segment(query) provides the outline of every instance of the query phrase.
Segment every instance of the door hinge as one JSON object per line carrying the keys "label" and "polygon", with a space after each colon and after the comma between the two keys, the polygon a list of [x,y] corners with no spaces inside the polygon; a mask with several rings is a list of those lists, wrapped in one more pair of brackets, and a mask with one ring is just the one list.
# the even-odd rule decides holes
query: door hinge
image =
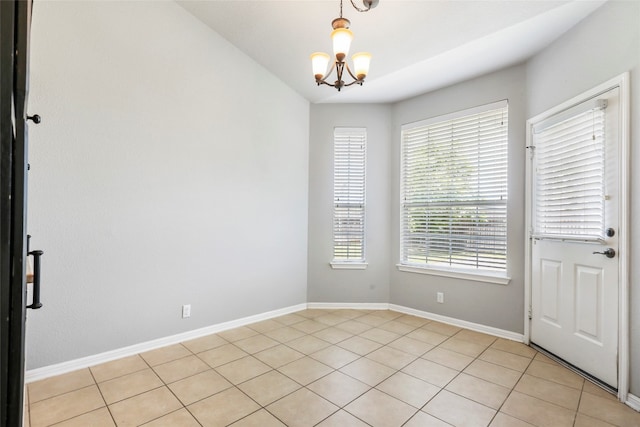
{"label": "door hinge", "polygon": [[528,312],[528,319],[531,320],[532,320],[532,309],[533,308],[529,307]]}
{"label": "door hinge", "polygon": [[528,150],[529,150],[529,154],[530,158],[533,158],[535,153],[535,148],[537,148],[533,145],[532,145],[524,147]]}

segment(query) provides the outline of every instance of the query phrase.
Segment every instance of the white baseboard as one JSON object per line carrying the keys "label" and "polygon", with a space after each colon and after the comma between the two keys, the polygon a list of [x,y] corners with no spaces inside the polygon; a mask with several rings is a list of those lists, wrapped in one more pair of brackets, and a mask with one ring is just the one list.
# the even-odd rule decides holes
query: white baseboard
{"label": "white baseboard", "polygon": [[389,309],[389,303],[321,303],[317,302],[315,303],[308,303],[307,305],[309,309],[344,309],[367,310],[385,310]]}
{"label": "white baseboard", "polygon": [[519,342],[524,342],[524,335],[510,331],[454,318],[406,307],[393,304],[389,304],[389,309],[395,311],[420,317],[456,326],[475,331]]}
{"label": "white baseboard", "polygon": [[[25,384],[62,374],[96,365],[170,345],[269,319],[309,308],[314,309],[344,309],[367,310],[391,310],[433,320],[519,342],[523,342],[524,335],[484,325],[393,304],[381,303],[305,303],[234,320],[134,345],[86,357],[26,371],[25,378]],[[627,405],[635,408],[636,404],[640,409],[640,401],[637,397],[630,395]]]}
{"label": "white baseboard", "polygon": [[626,404],[633,409],[640,412],[640,397],[634,395],[629,393],[627,396]]}
{"label": "white baseboard", "polygon": [[26,371],[25,376],[25,384],[62,374],[115,360],[121,358],[190,340],[204,336],[239,327],[306,309],[308,305],[304,303],[234,320],[154,340],[90,356]]}

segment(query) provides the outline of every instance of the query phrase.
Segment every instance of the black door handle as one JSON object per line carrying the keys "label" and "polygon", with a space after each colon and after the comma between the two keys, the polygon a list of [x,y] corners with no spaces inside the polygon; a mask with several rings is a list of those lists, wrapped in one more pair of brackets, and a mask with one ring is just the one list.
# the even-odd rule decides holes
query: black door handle
{"label": "black door handle", "polygon": [[28,252],[28,255],[33,256],[33,295],[32,304],[27,306],[27,308],[38,309],[44,305],[40,301],[40,280],[41,264],[40,259],[43,254],[43,250],[35,250]]}
{"label": "black door handle", "polygon": [[612,248],[608,248],[602,252],[593,252],[593,254],[600,254],[604,255],[608,258],[612,258],[615,257],[616,253],[616,251]]}

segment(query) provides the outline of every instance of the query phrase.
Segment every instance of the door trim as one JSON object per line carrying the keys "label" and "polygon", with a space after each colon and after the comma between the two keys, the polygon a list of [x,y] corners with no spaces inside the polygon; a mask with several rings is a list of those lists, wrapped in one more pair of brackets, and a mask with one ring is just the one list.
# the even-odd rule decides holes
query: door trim
{"label": "door trim", "polygon": [[[619,87],[620,104],[619,155],[618,173],[620,194],[619,217],[619,228],[624,231],[619,234],[619,290],[618,311],[619,315],[618,324],[618,397],[620,401],[627,402],[629,395],[629,370],[630,366],[629,327],[629,258],[630,237],[629,230],[630,206],[629,180],[630,172],[630,120],[629,73],[626,72],[600,85],[527,120],[526,125],[526,147],[532,146],[532,128],[534,124],[608,90]],[[525,238],[524,329],[524,343],[529,345],[530,341],[532,291],[532,260],[531,239],[532,229],[532,174],[530,158],[527,158],[525,183],[526,187],[525,198]],[[528,156],[532,155],[531,150],[527,148]]]}

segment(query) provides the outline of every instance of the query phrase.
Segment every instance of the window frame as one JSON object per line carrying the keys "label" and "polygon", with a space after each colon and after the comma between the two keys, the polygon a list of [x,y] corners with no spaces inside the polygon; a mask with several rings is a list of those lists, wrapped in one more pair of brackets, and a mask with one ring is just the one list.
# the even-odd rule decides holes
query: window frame
{"label": "window frame", "polygon": [[[348,269],[353,270],[366,269],[368,264],[366,261],[366,184],[367,152],[367,127],[335,127],[333,134],[333,191],[332,232],[332,245],[333,255],[330,264],[333,269]],[[348,152],[355,151],[362,151],[357,155],[360,157],[355,165],[348,164],[347,168],[361,168],[363,174],[357,179],[361,179],[362,185],[354,189],[360,196],[356,202],[352,202],[340,203],[337,198],[337,192],[344,192],[344,189],[338,189],[336,166],[338,162],[343,162],[344,160],[337,157],[338,153],[336,148],[339,143],[346,143],[337,138],[348,138],[352,136],[361,140],[349,140],[346,144],[352,144],[359,143],[362,145],[361,149],[347,148]],[[354,204],[353,208],[357,208],[358,203],[362,212],[360,219],[359,217],[361,231],[358,237],[360,241],[361,253],[359,258],[344,258],[336,257],[336,249],[338,245],[337,225],[338,217],[337,215],[338,209],[348,209]],[[347,186],[349,184],[352,173],[353,172],[349,171],[349,178],[347,178]],[[349,197],[351,197],[350,190]]]}
{"label": "window frame", "polygon": [[[409,236],[405,234],[405,195],[406,177],[405,173],[406,149],[405,132],[419,128],[424,128],[446,122],[459,120],[471,116],[498,109],[505,108],[508,118],[508,100],[500,101],[442,115],[419,121],[406,124],[401,127],[400,144],[401,151],[400,156],[400,189],[399,212],[399,261],[396,265],[399,271],[447,277],[506,285],[511,280],[508,274],[509,267],[508,248],[508,235],[505,235],[505,265],[503,270],[496,270],[450,265],[423,263],[425,264],[407,262],[405,248],[405,242]],[[505,147],[506,168],[504,213],[505,223],[505,233],[508,232],[508,168],[509,130],[507,117],[507,123]]]}

